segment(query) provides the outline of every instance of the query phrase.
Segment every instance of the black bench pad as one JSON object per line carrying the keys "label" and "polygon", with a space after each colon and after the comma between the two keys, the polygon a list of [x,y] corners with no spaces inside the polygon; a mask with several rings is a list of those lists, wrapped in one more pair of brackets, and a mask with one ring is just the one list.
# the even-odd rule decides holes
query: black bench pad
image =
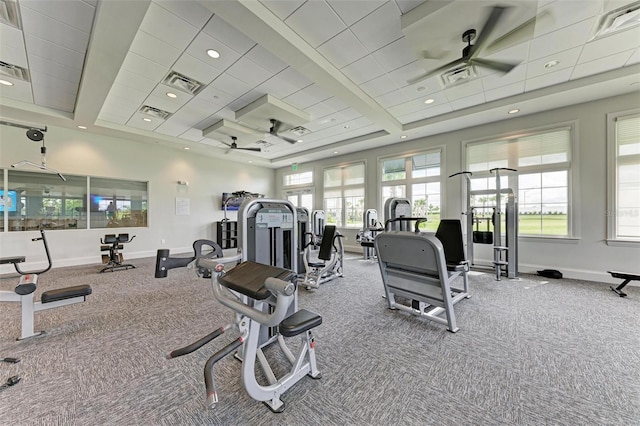
{"label": "black bench pad", "polygon": [[41,297],[41,303],[48,303],[71,298],[90,295],[93,291],[89,285],[79,285],[77,286],[67,287],[48,291],[43,293]]}
{"label": "black bench pad", "polygon": [[264,300],[271,296],[271,292],[265,287],[265,282],[267,278],[271,277],[293,282],[295,275],[291,270],[281,268],[262,264],[251,261],[244,261],[219,278],[219,283],[230,289],[257,300]]}
{"label": "black bench pad", "polygon": [[25,262],[26,257],[24,256],[18,256],[14,257],[6,257],[0,258],[0,264],[6,264],[10,263],[12,264]]}
{"label": "black bench pad", "polygon": [[286,337],[292,337],[315,327],[322,323],[322,317],[318,314],[302,309],[282,321],[279,326],[279,330],[282,335]]}

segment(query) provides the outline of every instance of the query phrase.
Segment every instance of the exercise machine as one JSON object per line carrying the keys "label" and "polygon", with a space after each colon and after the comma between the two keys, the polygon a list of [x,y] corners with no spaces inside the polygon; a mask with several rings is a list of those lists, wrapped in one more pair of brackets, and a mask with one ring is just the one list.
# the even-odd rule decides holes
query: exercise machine
{"label": "exercise machine", "polygon": [[318,249],[321,240],[323,235],[325,224],[325,220],[326,216],[324,210],[314,210],[311,216],[311,220],[312,246],[314,250]]}
{"label": "exercise machine", "polygon": [[[222,248],[216,243],[210,240],[201,239],[194,241],[193,246],[194,254],[190,257],[171,257],[169,249],[157,249],[155,272],[155,278],[166,278],[169,270],[176,268],[195,266],[194,260],[201,258],[222,258],[224,255]],[[196,272],[199,277],[206,278],[210,278],[210,271],[205,268],[197,268]],[[205,254],[204,247],[208,247]]]}
{"label": "exercise machine", "polygon": [[102,255],[102,259],[107,265],[98,272],[103,273],[107,271],[126,270],[135,268],[135,265],[123,263],[123,257],[120,251],[124,248],[123,244],[131,242],[135,237],[135,235],[130,238],[128,233],[124,233],[116,235],[114,234],[107,234],[102,238],[100,239],[102,252],[108,252],[108,255]]}
{"label": "exercise machine", "polygon": [[297,259],[297,269],[296,271],[298,275],[303,275],[306,271],[304,261],[305,249],[312,239],[313,235],[309,230],[309,212],[307,208],[303,207],[296,207],[297,227],[297,245],[296,249],[298,258]]}
{"label": "exercise machine", "polygon": [[[86,301],[86,297],[92,293],[92,288],[88,285],[80,285],[45,291],[41,296],[40,301],[34,301],[34,293],[37,287],[38,277],[38,273],[32,272],[25,272],[20,269],[17,264],[26,261],[24,256],[1,258],[0,264],[5,264],[12,263],[17,271],[21,274],[20,281],[13,291],[0,290],[0,302],[19,302],[21,305],[21,332],[18,340],[22,340],[28,338],[44,334],[44,331],[34,332],[34,314],[36,312]],[[32,241],[42,241],[47,255],[48,267],[38,272],[41,274],[51,269],[52,263],[45,234],[41,229],[41,237],[32,239]]]}
{"label": "exercise machine", "polygon": [[343,277],[344,261],[344,250],[342,240],[343,237],[334,225],[326,225],[323,231],[319,249],[317,256],[313,256],[314,251],[310,248],[313,246],[309,243],[306,248],[303,258],[306,272],[302,286],[306,287],[306,289],[317,288],[322,284],[339,277]]}
{"label": "exercise machine", "polygon": [[631,273],[615,271],[606,271],[614,278],[622,279],[624,281],[616,287],[610,286],[611,290],[618,294],[621,297],[625,297],[628,295],[622,291],[625,286],[630,282],[635,280],[640,281],[640,275]]}
{"label": "exercise machine", "polygon": [[[378,235],[374,240],[386,298],[389,309],[402,311],[446,325],[449,331],[456,333],[459,329],[456,322],[454,305],[464,299],[470,297],[466,276],[467,269],[464,264],[453,260],[446,262],[444,244],[435,236],[426,232],[388,231]],[[459,276],[463,276],[463,287],[455,286],[454,282]],[[396,296],[411,300],[411,304],[407,305],[396,300]],[[460,234],[457,242],[458,252],[463,243],[460,225]],[[448,232],[450,241],[452,241],[452,234]]]}
{"label": "exercise machine", "polygon": [[[396,218],[411,218],[412,214],[412,209],[410,201],[405,198],[392,197],[386,200],[384,205],[385,221],[385,229],[399,231],[409,231],[409,221],[397,221]],[[390,223],[392,223],[391,229],[386,226]]]}
{"label": "exercise machine", "polygon": [[[484,266],[476,262],[474,244],[492,245],[493,254],[490,267],[495,271],[496,280],[500,280],[502,275],[511,278],[518,278],[518,207],[517,198],[512,188],[501,188],[500,172],[516,173],[517,170],[509,168],[495,168],[488,171],[495,176],[495,189],[477,190],[471,190],[471,182],[472,172],[464,171],[450,175],[449,179],[461,174],[466,182],[466,205],[463,214],[466,219],[467,245],[467,257],[472,266]],[[476,197],[484,196],[493,196],[496,204],[488,205],[474,205]],[[503,210],[503,197],[506,197]],[[503,216],[505,229],[503,233]]]}
{"label": "exercise machine", "polygon": [[[249,396],[258,401],[262,401],[272,411],[278,413],[286,409],[281,397],[286,391],[307,375],[317,380],[322,376],[316,365],[315,347],[316,343],[311,331],[322,323],[322,317],[308,310],[291,310],[295,303],[296,285],[296,275],[293,271],[250,261],[246,261],[225,273],[223,265],[218,263],[216,259],[207,259],[201,258],[196,261],[197,266],[211,270],[214,297],[223,305],[229,308],[236,314],[233,322],[222,327],[190,345],[173,351],[168,355],[170,359],[189,354],[203,346],[226,332],[235,331],[239,336],[209,358],[205,365],[204,377],[208,407],[213,408],[219,401],[214,378],[214,365],[228,355],[237,350],[242,356],[242,367],[241,372],[242,382]],[[277,378],[263,351],[262,337],[268,330],[277,330],[270,340],[277,343],[291,366],[289,370],[284,376]],[[301,336],[301,344],[295,356],[286,344],[285,337]],[[267,381],[266,385],[259,383],[256,377],[256,360]]]}
{"label": "exercise machine", "polygon": [[360,243],[361,247],[363,247],[363,258],[367,260],[376,258],[374,243],[375,236],[384,230],[378,220],[377,211],[374,209],[367,209],[363,215],[363,229],[359,231],[356,237],[356,241]]}

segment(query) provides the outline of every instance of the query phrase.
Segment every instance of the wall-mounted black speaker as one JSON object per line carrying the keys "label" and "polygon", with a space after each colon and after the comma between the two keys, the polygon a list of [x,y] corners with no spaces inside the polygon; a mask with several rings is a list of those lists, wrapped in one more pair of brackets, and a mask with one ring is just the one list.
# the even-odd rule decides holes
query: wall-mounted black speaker
{"label": "wall-mounted black speaker", "polygon": [[30,140],[35,141],[42,141],[44,137],[44,134],[40,131],[36,129],[31,129],[27,130],[26,135]]}

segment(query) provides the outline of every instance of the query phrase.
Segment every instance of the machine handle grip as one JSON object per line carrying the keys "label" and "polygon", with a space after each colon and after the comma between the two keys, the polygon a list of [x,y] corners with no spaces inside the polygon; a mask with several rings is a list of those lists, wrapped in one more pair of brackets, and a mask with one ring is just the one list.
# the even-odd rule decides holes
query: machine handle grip
{"label": "machine handle grip", "polygon": [[495,168],[488,170],[491,172],[493,172],[497,170],[503,170],[517,172],[517,170],[512,168],[500,167],[502,168]]}
{"label": "machine handle grip", "polygon": [[270,277],[265,280],[265,286],[274,295],[281,294],[288,296],[292,295],[295,291],[295,286],[293,283],[281,280],[273,277]]}
{"label": "machine handle grip", "polygon": [[467,174],[471,176],[473,175],[473,173],[469,171],[462,171],[453,174],[447,177],[449,177],[450,178],[459,175],[463,174]]}

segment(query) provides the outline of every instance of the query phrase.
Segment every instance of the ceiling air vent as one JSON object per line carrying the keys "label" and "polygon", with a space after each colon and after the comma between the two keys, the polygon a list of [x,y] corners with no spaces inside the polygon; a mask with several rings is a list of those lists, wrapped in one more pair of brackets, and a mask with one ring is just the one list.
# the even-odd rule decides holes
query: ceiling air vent
{"label": "ceiling air vent", "polygon": [[0,61],[0,75],[15,78],[29,82],[29,75],[27,69]]}
{"label": "ceiling air vent", "polygon": [[308,129],[301,126],[297,126],[289,130],[290,132],[295,134],[298,136],[303,136],[308,134],[312,132]]}
{"label": "ceiling air vent", "polygon": [[147,115],[165,120],[167,118],[172,114],[168,112],[163,110],[162,110],[146,105],[145,105],[140,108],[140,112]]}
{"label": "ceiling air vent", "polygon": [[203,84],[193,79],[176,72],[172,71],[166,77],[163,82],[167,85],[175,88],[181,91],[195,95],[198,92],[203,88]]}
{"label": "ceiling air vent", "polygon": [[21,29],[19,15],[17,11],[17,5],[16,1],[6,0],[0,0],[0,22],[16,28]]}
{"label": "ceiling air vent", "polygon": [[443,83],[445,87],[448,87],[463,83],[467,81],[471,80],[477,77],[477,74],[473,65],[466,64],[455,68],[442,74],[441,77]]}
{"label": "ceiling air vent", "polygon": [[604,14],[600,19],[594,35],[590,41],[599,38],[640,25],[640,1],[635,1],[623,7],[611,11]]}

